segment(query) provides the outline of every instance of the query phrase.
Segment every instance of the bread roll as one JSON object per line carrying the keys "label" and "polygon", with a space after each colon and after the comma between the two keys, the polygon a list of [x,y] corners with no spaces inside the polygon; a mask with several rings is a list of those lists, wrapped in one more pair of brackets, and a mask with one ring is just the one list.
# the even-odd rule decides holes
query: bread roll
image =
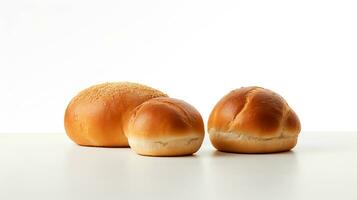
{"label": "bread roll", "polygon": [[87,146],[118,147],[128,147],[128,142],[123,132],[131,112],[136,107],[142,103],[152,98],[166,96],[167,95],[155,89],[137,83],[121,82],[115,83],[106,83],[92,86],[84,90],[72,99],[65,112],[64,123],[67,134],[74,142],[80,145]]}
{"label": "bread roll", "polygon": [[215,148],[221,151],[241,153],[269,153],[287,151],[291,149],[296,145],[299,133],[301,129],[299,118],[282,97],[270,90],[259,87],[243,87],[232,91],[221,99],[216,105],[210,115],[208,123],[208,131],[211,142]]}
{"label": "bread roll", "polygon": [[201,146],[204,136],[204,127],[202,117],[196,109],[187,103],[177,99],[161,97],[159,98],[155,98],[145,102],[136,108],[132,115],[128,124],[128,128],[125,132],[129,142],[130,147],[137,153],[141,155],[156,156],[177,156],[190,155],[196,152]]}

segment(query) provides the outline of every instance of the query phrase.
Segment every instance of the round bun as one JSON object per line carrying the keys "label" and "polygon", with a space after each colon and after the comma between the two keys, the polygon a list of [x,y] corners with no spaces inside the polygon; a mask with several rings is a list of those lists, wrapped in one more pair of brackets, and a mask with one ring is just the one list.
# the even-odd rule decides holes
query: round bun
{"label": "round bun", "polygon": [[67,134],[74,142],[80,145],[87,146],[118,147],[128,147],[128,142],[123,132],[124,129],[132,110],[142,103],[152,98],[159,97],[167,95],[155,89],[140,84],[125,82],[117,82],[115,83],[104,83],[90,87],[82,91],[71,100],[65,112],[64,123]]}
{"label": "round bun", "polygon": [[221,99],[216,105],[210,115],[208,123],[208,130],[211,142],[215,148],[221,151],[241,153],[269,153],[287,151],[293,148],[296,144],[301,127],[299,119],[295,113],[281,96],[270,90],[259,87],[244,87],[232,91]]}
{"label": "round bun", "polygon": [[202,143],[204,136],[204,127],[202,117],[196,109],[187,103],[178,99],[159,97],[145,102],[136,108],[131,117],[125,132],[129,142],[130,147],[137,153],[141,155],[156,156],[177,156],[190,155],[198,151]]}

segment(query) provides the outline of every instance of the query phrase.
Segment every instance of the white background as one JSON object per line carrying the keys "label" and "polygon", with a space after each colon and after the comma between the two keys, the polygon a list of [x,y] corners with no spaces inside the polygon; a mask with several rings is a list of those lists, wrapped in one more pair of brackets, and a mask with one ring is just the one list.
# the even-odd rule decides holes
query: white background
{"label": "white background", "polygon": [[102,1],[68,0],[0,0],[0,132],[64,132],[63,117],[66,105],[77,92],[93,84],[109,81],[131,81],[143,83],[167,92],[170,96],[182,99],[194,105],[202,114],[205,121],[215,103],[225,94],[231,90],[242,86],[257,85],[269,88],[281,94],[290,104],[300,117],[304,131],[342,131],[357,130],[357,105],[356,74],[354,70],[357,66],[357,0],[304,0],[296,1],[282,0],[212,1],[182,0],[178,1],[164,0],[124,0]]}

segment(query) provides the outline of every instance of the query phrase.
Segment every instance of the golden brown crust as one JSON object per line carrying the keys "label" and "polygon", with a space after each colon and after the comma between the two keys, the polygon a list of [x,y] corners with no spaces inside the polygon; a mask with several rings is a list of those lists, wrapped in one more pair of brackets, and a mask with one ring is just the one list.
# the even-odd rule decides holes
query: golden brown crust
{"label": "golden brown crust", "polygon": [[215,129],[220,130],[228,130],[232,122],[236,117],[243,109],[247,102],[246,97],[249,93],[255,89],[257,89],[254,87],[247,87],[232,91],[231,92],[223,97],[216,105],[210,115],[208,122],[208,129],[209,129],[214,126]]}
{"label": "golden brown crust", "polygon": [[201,145],[204,135],[204,127],[202,118],[198,111],[193,107],[185,102],[177,99],[163,97],[159,97],[147,101],[136,108],[131,117],[126,132],[131,148],[139,154],[157,156],[174,156],[191,154],[197,151]]}
{"label": "golden brown crust", "polygon": [[202,119],[199,113],[195,108],[183,101],[177,99],[162,97],[158,98],[155,98],[145,102],[139,106],[134,110],[129,122],[128,127],[129,129],[126,133],[129,138],[129,134],[135,134],[136,137],[141,137],[145,138],[150,137],[164,137],[181,136],[187,133],[195,133],[199,134],[204,132],[204,127]]}
{"label": "golden brown crust", "polygon": [[290,109],[286,117],[284,129],[285,132],[288,133],[293,134],[291,135],[298,134],[301,130],[301,126],[300,121],[298,117],[295,112],[291,109]]}
{"label": "golden brown crust", "polygon": [[[236,152],[245,152],[244,146],[250,145],[249,152],[254,152],[254,147],[257,154],[258,153],[271,152],[291,149],[296,143],[292,146],[292,142],[273,142],[273,140],[267,142],[267,139],[276,139],[282,136],[292,136],[297,137],[301,129],[299,119],[295,113],[281,96],[270,90],[259,87],[245,87],[232,91],[221,99],[216,105],[211,113],[208,123],[208,132],[216,135],[210,136],[211,140],[215,147],[221,150],[224,145],[217,144],[227,144],[231,152],[236,144]],[[227,134],[235,134],[240,136],[235,138],[231,136],[228,137]],[[257,139],[264,139],[256,143]],[[227,143],[229,137],[231,141]],[[249,141],[243,141],[247,139],[248,137]],[[278,149],[276,146],[280,146]]]}
{"label": "golden brown crust", "polygon": [[129,116],[131,112],[135,107],[152,98],[163,96],[167,96],[167,95],[155,89],[137,83],[121,82],[117,82],[115,83],[106,83],[95,85],[84,90],[74,97],[66,109],[64,121],[67,134],[74,142],[80,145],[89,146],[122,147],[128,146],[128,142],[123,132]]}

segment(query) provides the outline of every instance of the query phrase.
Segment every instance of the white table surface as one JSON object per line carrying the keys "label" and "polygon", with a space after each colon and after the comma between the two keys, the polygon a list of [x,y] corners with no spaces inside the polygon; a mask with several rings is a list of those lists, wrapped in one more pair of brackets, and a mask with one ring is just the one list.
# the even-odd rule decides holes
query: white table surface
{"label": "white table surface", "polygon": [[64,134],[0,134],[0,200],[17,199],[143,199],[263,199],[324,199],[357,199],[357,133],[349,132],[327,132],[313,133],[303,132],[300,137],[297,147],[292,151],[284,153],[259,155],[222,153],[214,150],[207,139],[201,149],[195,156],[181,157],[146,157],[137,155],[128,148],[103,148],[81,147],[74,144]]}

